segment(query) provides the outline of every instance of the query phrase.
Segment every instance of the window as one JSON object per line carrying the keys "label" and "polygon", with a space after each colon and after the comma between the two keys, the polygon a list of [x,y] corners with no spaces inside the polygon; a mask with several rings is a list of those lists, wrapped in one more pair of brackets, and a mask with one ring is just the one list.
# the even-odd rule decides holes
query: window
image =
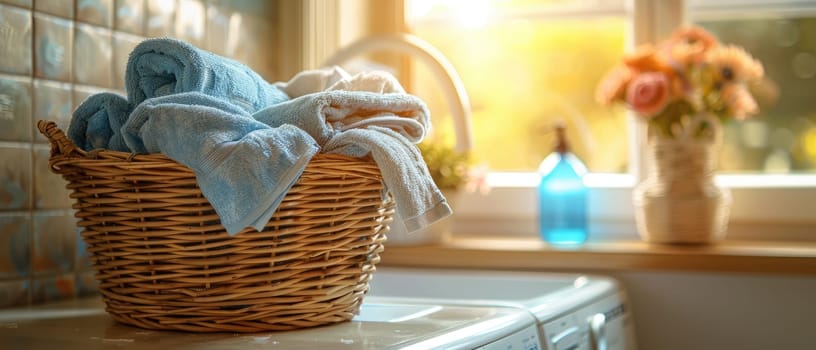
{"label": "window", "polygon": [[720,169],[725,172],[812,173],[816,170],[816,105],[812,102],[816,94],[813,89],[816,84],[816,46],[813,39],[816,35],[816,1],[780,1],[748,2],[738,7],[741,11],[733,11],[737,4],[732,1],[708,2],[692,0],[690,15],[692,20],[710,31],[723,41],[743,46],[764,63],[768,84],[754,92],[760,105],[760,116],[749,121],[727,125],[724,135],[727,141],[720,160]]}
{"label": "window", "polygon": [[[808,227],[816,221],[811,213],[816,206],[809,200],[816,192],[816,105],[809,103],[816,95],[816,63],[813,39],[816,35],[816,1],[752,0],[711,2],[699,0],[635,0],[629,1],[575,0],[527,1],[440,1],[406,0],[407,28],[440,49],[450,59],[462,77],[472,101],[476,160],[487,162],[492,172],[489,178],[494,187],[490,195],[468,194],[457,202],[457,232],[528,235],[536,232],[535,166],[551,150],[552,138],[545,130],[554,119],[566,120],[575,151],[593,173],[586,179],[592,190],[590,198],[590,239],[609,239],[632,236],[635,232],[630,194],[642,165],[638,145],[628,143],[639,130],[626,116],[626,111],[600,109],[591,98],[595,85],[603,73],[634,43],[655,41],[667,35],[685,16],[716,34],[722,41],[744,46],[765,64],[767,73],[779,89],[777,97],[770,90],[760,103],[764,113],[750,121],[727,125],[718,181],[731,188],[735,201],[732,211],[729,238],[814,239]],[[412,68],[412,87],[437,111],[446,111],[426,70],[419,66]],[[444,121],[435,136],[448,143],[452,134]]]}
{"label": "window", "polygon": [[[477,162],[484,162],[494,171],[531,171],[551,152],[554,142],[553,123],[559,120],[565,123],[573,150],[593,172],[627,173],[629,138],[625,132],[625,109],[608,109],[594,103],[595,85],[611,66],[619,60],[624,51],[625,34],[629,15],[622,1],[447,1],[412,0],[406,3],[409,30],[441,50],[456,68],[463,80],[471,102],[474,137],[473,159]],[[435,142],[452,142],[451,123],[445,121],[446,115],[435,113],[446,111],[442,94],[433,92],[438,84],[427,67],[418,64],[412,68],[411,85],[414,91],[419,91],[434,112]]]}
{"label": "window", "polygon": [[[764,62],[780,93],[775,103],[763,105],[763,114],[747,123],[729,124],[718,181],[731,189],[733,200],[728,239],[816,240],[814,206],[811,198],[816,198],[816,130],[816,105],[806,103],[816,97],[813,85],[816,0],[445,0],[404,0],[382,1],[345,0],[334,2],[313,1],[300,3],[298,14],[283,18],[299,20],[298,25],[281,25],[280,38],[299,38],[315,45],[296,45],[283,52],[300,52],[304,61],[320,62],[333,49],[375,32],[409,31],[431,43],[450,59],[464,82],[472,104],[477,160],[490,166],[490,194],[463,193],[456,203],[455,230],[467,234],[535,235],[536,231],[536,166],[550,150],[553,139],[545,130],[556,117],[567,121],[573,146],[592,172],[585,180],[590,188],[590,240],[636,238],[630,191],[644,171],[640,126],[623,110],[600,109],[591,98],[599,78],[626,51],[636,44],[660,41],[684,21],[701,24],[723,40],[747,47]],[[448,110],[437,83],[422,62],[406,57],[373,58],[399,74],[411,91],[427,101],[434,115],[434,139],[452,143],[451,123],[444,119]],[[795,44],[773,41],[794,30],[800,38]],[[292,71],[314,67],[302,64]],[[334,17],[326,16],[336,6]]]}

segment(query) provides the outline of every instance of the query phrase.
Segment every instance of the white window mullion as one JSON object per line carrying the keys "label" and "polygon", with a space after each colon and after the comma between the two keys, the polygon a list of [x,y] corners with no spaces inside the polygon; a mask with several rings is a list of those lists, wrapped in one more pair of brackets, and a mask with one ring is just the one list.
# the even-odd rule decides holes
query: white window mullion
{"label": "white window mullion", "polygon": [[[633,12],[631,31],[627,37],[631,39],[626,50],[631,50],[638,45],[655,44],[669,37],[674,30],[683,24],[686,20],[684,0],[632,0]],[[630,132],[631,138],[629,158],[629,172],[635,176],[636,183],[645,177],[649,166],[647,162],[646,151],[646,127],[644,123],[638,122],[637,116],[630,112],[627,121],[627,127]]]}

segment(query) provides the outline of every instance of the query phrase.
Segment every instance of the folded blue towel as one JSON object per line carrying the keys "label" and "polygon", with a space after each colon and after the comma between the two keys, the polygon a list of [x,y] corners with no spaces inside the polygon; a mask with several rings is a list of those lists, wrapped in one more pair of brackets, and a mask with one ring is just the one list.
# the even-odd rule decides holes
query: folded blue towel
{"label": "folded blue towel", "polygon": [[133,112],[122,130],[125,141],[136,152],[162,153],[193,170],[202,193],[214,207],[228,233],[234,234],[249,226],[261,231],[272,216],[285,195],[300,176],[308,163],[319,148],[312,137],[302,130],[290,125],[273,128],[255,120],[241,108],[219,99],[197,92],[191,92],[149,99],[142,102]]}
{"label": "folded blue towel", "polygon": [[445,198],[432,179],[420,152],[406,137],[388,128],[371,125],[363,129],[353,129],[338,133],[324,146],[324,152],[340,154],[356,157],[372,156],[381,172],[387,191],[391,193],[396,203],[396,211],[402,219],[407,232],[414,232],[430,225],[452,214],[452,210],[447,203]]}
{"label": "folded blue towel", "polygon": [[252,113],[263,108],[289,99],[288,95],[279,88],[268,83],[263,78],[246,66],[236,61],[216,55],[185,42],[168,38],[156,38],[145,40],[138,44],[131,53],[126,67],[125,82],[129,100],[133,105],[137,105],[146,99],[178,93],[195,91],[226,100],[242,108],[247,112]]}
{"label": "folded blue towel", "polygon": [[122,96],[112,93],[104,92],[92,95],[83,101],[73,113],[67,135],[72,142],[83,150],[89,151],[93,149],[106,149],[116,151],[129,151],[119,130],[124,124],[133,108],[129,102]]}
{"label": "folded blue towel", "polygon": [[354,128],[361,128],[371,125],[387,127],[399,133],[415,144],[423,139],[430,124],[427,106],[421,99],[412,95],[401,93],[390,93],[384,94],[361,91],[350,91],[336,90],[308,94],[269,107],[252,114],[255,119],[273,127],[288,124],[295,125],[307,131],[321,145],[326,143],[335,133]]}
{"label": "folded blue towel", "polygon": [[357,91],[325,91],[302,96],[259,111],[252,115],[255,119],[271,126],[294,125],[308,132],[323,148],[323,152],[342,154],[354,157],[372,156],[380,169],[387,189],[395,199],[397,211],[403,219],[408,232],[416,231],[451,214],[450,208],[428,172],[426,164],[414,144],[422,140],[429,121],[429,115],[426,105],[418,98],[412,95],[397,93],[382,94]]}

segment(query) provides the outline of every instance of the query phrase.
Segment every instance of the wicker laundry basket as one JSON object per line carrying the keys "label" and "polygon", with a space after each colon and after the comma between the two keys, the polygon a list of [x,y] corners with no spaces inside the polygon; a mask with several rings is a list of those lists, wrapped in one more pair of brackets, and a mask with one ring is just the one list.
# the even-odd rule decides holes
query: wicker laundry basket
{"label": "wicker laundry basket", "polygon": [[393,213],[393,200],[382,201],[383,187],[379,170],[373,162],[344,156],[318,154],[311,161],[262,232],[250,228],[232,236],[227,234],[214,210],[198,189],[194,173],[188,168],[160,154],[140,155],[105,150],[86,152],[75,146],[53,122],[39,121],[38,128],[51,142],[50,168],[67,179],[83,238],[91,258],[107,312],[118,322],[149,329],[201,332],[250,332],[306,328],[350,320],[358,311],[377,263]]}

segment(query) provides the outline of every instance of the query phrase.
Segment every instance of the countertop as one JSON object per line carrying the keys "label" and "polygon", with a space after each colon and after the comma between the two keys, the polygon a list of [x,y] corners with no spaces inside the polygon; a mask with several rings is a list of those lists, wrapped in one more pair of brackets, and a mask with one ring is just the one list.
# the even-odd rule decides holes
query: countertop
{"label": "countertop", "polygon": [[142,329],[118,323],[106,313],[101,297],[92,297],[24,307],[0,310],[0,348],[11,350],[84,350],[120,348],[134,350],[196,349],[206,350],[305,349],[373,349],[412,348],[471,349],[499,339],[509,332],[536,332],[535,320],[529,312],[519,309],[492,307],[470,307],[416,303],[396,304],[392,301],[378,302],[376,297],[368,296],[359,315],[350,321],[319,327],[288,331],[249,333],[193,333]]}
{"label": "countertop", "polygon": [[687,271],[816,275],[816,242],[772,242],[727,240],[707,245],[668,245],[650,244],[639,240],[625,241],[590,242],[577,247],[552,247],[537,238],[525,238],[470,236],[458,236],[445,242],[422,245],[390,245],[386,242],[386,250],[381,254],[383,266],[438,267],[548,271]]}

